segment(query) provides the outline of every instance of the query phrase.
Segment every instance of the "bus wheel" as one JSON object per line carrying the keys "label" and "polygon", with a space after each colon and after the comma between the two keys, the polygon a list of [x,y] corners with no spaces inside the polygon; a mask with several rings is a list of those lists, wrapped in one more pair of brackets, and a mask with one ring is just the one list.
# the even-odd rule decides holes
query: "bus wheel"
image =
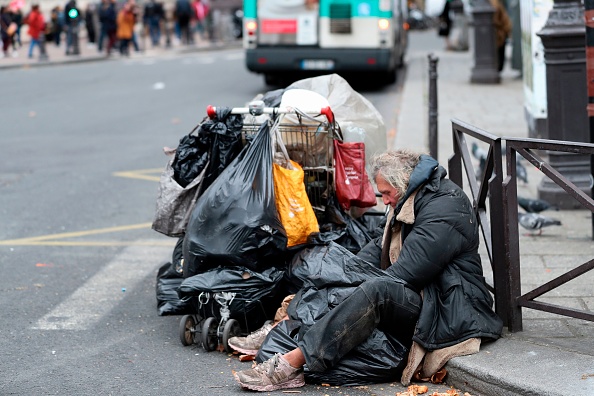
{"label": "bus wheel", "polygon": [[278,75],[272,74],[264,74],[264,80],[266,85],[273,86],[280,86],[281,84],[281,80]]}
{"label": "bus wheel", "polygon": [[388,84],[393,84],[395,83],[397,78],[397,74],[396,70],[391,70],[384,73],[383,79],[384,83],[390,85]]}

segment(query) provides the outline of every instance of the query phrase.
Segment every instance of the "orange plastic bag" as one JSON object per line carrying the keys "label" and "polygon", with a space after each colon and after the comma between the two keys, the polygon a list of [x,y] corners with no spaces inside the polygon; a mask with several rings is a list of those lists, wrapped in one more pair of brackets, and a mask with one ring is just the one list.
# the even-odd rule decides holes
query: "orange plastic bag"
{"label": "orange plastic bag", "polygon": [[289,160],[294,169],[288,169],[275,163],[273,165],[273,175],[276,207],[280,217],[281,222],[286,232],[288,240],[287,245],[289,247],[305,243],[309,235],[314,232],[319,232],[319,226],[314,212],[306,192],[304,182],[304,172],[297,162]]}

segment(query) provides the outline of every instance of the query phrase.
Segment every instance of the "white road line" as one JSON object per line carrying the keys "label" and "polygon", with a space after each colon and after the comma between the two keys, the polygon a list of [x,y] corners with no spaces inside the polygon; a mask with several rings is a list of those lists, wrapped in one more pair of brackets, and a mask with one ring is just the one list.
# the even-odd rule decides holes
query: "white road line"
{"label": "white road line", "polygon": [[91,328],[115,306],[126,297],[126,290],[131,290],[144,278],[151,273],[156,274],[157,267],[165,260],[170,259],[173,248],[173,243],[171,247],[155,246],[131,246],[127,248],[79,288],[67,299],[39,320],[32,328],[42,330],[85,330]]}
{"label": "white road line", "polygon": [[231,53],[224,56],[224,59],[227,60],[234,60],[243,59],[245,58],[245,54],[242,52],[238,52],[234,53]]}

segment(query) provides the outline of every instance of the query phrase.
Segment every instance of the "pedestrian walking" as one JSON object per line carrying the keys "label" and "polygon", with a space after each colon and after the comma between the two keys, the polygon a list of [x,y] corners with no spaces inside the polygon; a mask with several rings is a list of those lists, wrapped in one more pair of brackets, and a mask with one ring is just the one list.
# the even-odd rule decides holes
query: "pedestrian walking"
{"label": "pedestrian walking", "polygon": [[16,30],[13,35],[12,38],[13,54],[16,54],[16,51],[22,47],[21,33],[21,29],[23,25],[23,17],[22,10],[16,6],[12,7],[9,6],[12,15],[11,16],[13,22],[16,23]]}
{"label": "pedestrian walking", "polygon": [[152,46],[154,47],[159,46],[160,41],[161,37],[161,26],[164,19],[164,10],[162,4],[154,0],[150,0],[149,2],[145,4],[143,15],[143,23],[146,31],[148,31]]}
{"label": "pedestrian walking", "polygon": [[33,58],[33,51],[35,47],[38,47],[40,52],[40,58],[43,53],[40,40],[45,28],[45,21],[44,17],[40,11],[38,4],[33,4],[30,13],[26,17],[24,21],[28,26],[28,34],[30,37],[30,43],[28,53],[28,57],[29,59]]}
{"label": "pedestrian walking", "polygon": [[129,46],[132,40],[135,21],[135,17],[132,9],[133,5],[129,2],[124,5],[124,6],[119,12],[117,16],[117,29],[116,36],[120,43],[120,53],[123,55],[129,56]]}
{"label": "pedestrian walking", "polygon": [[138,20],[139,15],[140,11],[138,5],[137,5],[135,0],[127,0],[130,5],[130,9],[132,13],[134,16],[134,25],[132,31],[132,35],[131,42],[134,48],[135,52],[140,52],[140,47],[138,43],[137,36],[135,28],[136,23]]}
{"label": "pedestrian walking", "polygon": [[12,20],[11,14],[9,11],[7,6],[0,6],[0,33],[2,41],[2,53],[1,58],[9,56],[8,50],[12,42],[12,36],[16,28],[16,24]]}
{"label": "pedestrian walking", "polygon": [[490,0],[491,4],[494,8],[493,23],[495,31],[497,53],[498,69],[499,73],[503,70],[505,61],[505,51],[507,40],[511,33],[512,29],[511,21],[507,12],[500,0]]}
{"label": "pedestrian walking", "polygon": [[176,0],[174,11],[175,20],[179,28],[179,37],[184,44],[191,44],[194,42],[191,28],[190,24],[194,13],[191,5],[189,0]]}
{"label": "pedestrian walking", "polygon": [[52,41],[53,41],[55,45],[59,47],[61,43],[61,36],[64,29],[65,21],[63,12],[60,6],[56,6],[52,8],[50,16],[51,24]]}
{"label": "pedestrian walking", "polygon": [[486,286],[479,253],[479,228],[471,203],[463,190],[445,177],[447,171],[429,156],[402,149],[383,153],[373,158],[370,165],[371,173],[384,202],[390,208],[383,236],[372,241],[357,254],[372,265],[378,266],[391,276],[374,277],[357,286],[350,296],[327,313],[300,336],[298,347],[282,355],[278,354],[250,369],[233,373],[242,388],[265,391],[304,386],[303,365],[313,372],[322,372],[338,363],[345,355],[369,337],[376,328],[411,346],[407,365],[403,372],[401,382],[407,385],[415,374],[427,379],[439,371],[451,357],[478,352],[482,339],[492,340],[501,337],[502,322],[492,309],[493,300]]}
{"label": "pedestrian walking", "polygon": [[84,18],[88,44],[92,45],[96,44],[97,37],[96,32],[96,26],[95,22],[96,14],[96,6],[92,3],[88,3],[85,11]]}
{"label": "pedestrian walking", "polygon": [[452,19],[450,14],[451,10],[451,0],[446,0],[444,6],[443,10],[439,16],[438,34],[440,37],[444,37],[445,41],[445,49],[448,50],[451,48],[449,37],[451,31],[452,23]]}
{"label": "pedestrian walking", "polygon": [[106,38],[108,41],[106,51],[107,56],[109,56],[116,42],[117,20],[117,15],[115,5],[115,0],[102,0],[102,2],[99,11],[100,33],[98,41],[98,51],[101,52],[103,48],[103,44]]}
{"label": "pedestrian walking", "polygon": [[194,14],[195,19],[196,23],[195,29],[198,34],[203,41],[205,39],[206,31],[206,21],[210,10],[206,0],[194,0],[193,4]]}

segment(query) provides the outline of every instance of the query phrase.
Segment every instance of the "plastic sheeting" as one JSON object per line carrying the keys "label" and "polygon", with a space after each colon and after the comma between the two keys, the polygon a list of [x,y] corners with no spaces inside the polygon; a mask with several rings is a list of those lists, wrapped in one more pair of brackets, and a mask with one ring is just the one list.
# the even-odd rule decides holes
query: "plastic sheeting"
{"label": "plastic sheeting", "polygon": [[[301,259],[293,261],[288,278],[295,283],[302,282],[303,286],[289,306],[288,311],[291,320],[282,322],[270,332],[256,357],[257,362],[261,362],[271,357],[276,353],[284,353],[297,347],[297,341],[304,332],[334,307],[346,299],[357,285],[373,277],[383,277],[389,275],[367,263],[344,248],[334,243],[324,246],[320,246],[304,249]],[[327,383],[333,385],[358,385],[372,383],[393,381],[399,378],[406,364],[408,347],[412,340],[398,340],[376,328],[370,337],[351,351],[335,366],[322,373],[311,372],[306,369],[305,373],[308,381],[316,383]]]}
{"label": "plastic sheeting", "polygon": [[[363,141],[365,145],[365,153],[368,160],[376,153],[385,151],[387,144],[386,127],[382,116],[369,100],[354,90],[345,79],[337,74],[330,74],[297,81],[288,86],[287,90],[295,88],[310,90],[318,93],[327,99],[338,123],[342,130],[345,141]],[[271,93],[267,99],[272,101],[277,94]]]}
{"label": "plastic sheeting", "polygon": [[[408,348],[399,341],[379,330],[375,329],[370,337],[342,358],[338,364],[321,373],[309,371],[306,364],[304,371],[306,382],[317,384],[327,384],[335,386],[354,386],[378,383],[391,382],[399,379],[407,362]],[[298,333],[302,323],[295,320],[284,320],[272,329],[255,359],[260,362],[270,358],[276,353],[285,353],[297,347]]]}

